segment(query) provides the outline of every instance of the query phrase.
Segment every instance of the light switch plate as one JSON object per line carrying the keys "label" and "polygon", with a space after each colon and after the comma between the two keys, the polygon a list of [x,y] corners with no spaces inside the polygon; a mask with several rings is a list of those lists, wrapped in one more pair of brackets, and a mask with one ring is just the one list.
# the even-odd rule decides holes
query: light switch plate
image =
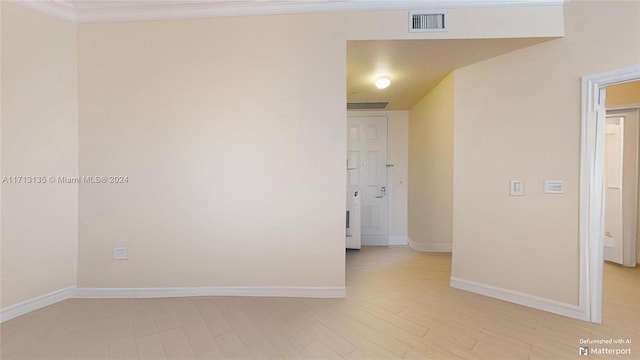
{"label": "light switch plate", "polygon": [[510,183],[510,196],[524,196],[524,182],[521,180],[511,180]]}

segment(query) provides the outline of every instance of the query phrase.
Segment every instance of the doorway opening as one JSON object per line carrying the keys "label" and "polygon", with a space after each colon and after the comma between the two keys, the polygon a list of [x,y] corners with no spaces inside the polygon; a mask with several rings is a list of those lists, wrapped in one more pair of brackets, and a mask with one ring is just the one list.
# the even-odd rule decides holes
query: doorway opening
{"label": "doorway opening", "polygon": [[[604,260],[627,267],[636,267],[636,255],[638,226],[638,172],[639,108],[630,108],[622,110],[610,110],[607,105],[606,118],[604,168],[605,193],[604,198],[604,236],[603,240],[604,250]],[[608,105],[611,98],[608,93],[606,102]],[[624,86],[625,84],[613,87]],[[640,98],[640,91],[637,96]],[[640,86],[640,82],[636,83]]]}
{"label": "doorway opening", "polygon": [[640,80],[640,65],[604,73],[588,76],[582,78],[582,96],[580,202],[580,296],[579,307],[586,320],[596,323],[602,323],[602,303],[605,224],[605,141],[607,130],[606,101],[606,87]]}

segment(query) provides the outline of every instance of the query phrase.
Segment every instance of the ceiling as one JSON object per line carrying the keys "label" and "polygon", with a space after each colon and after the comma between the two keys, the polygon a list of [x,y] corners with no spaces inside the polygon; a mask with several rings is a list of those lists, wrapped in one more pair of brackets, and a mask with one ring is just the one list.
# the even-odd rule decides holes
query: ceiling
{"label": "ceiling", "polygon": [[[385,110],[408,110],[422,98],[453,70],[522,48],[553,39],[551,38],[514,38],[510,39],[437,40],[354,41],[349,41],[347,47],[347,102],[390,102]],[[388,88],[379,91],[374,85],[375,78],[385,75],[389,76],[392,82]]]}
{"label": "ceiling", "polygon": [[13,0],[18,3],[75,22],[104,22],[194,18],[209,17],[283,14],[342,11],[405,10],[427,8],[447,8],[497,6],[546,5],[560,5],[566,0],[45,0]]}

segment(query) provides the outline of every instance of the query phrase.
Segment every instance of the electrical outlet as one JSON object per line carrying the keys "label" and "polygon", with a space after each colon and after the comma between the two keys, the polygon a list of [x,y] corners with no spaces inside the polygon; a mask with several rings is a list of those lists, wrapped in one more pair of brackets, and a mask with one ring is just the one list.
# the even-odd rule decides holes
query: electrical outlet
{"label": "electrical outlet", "polygon": [[113,253],[113,259],[116,260],[127,260],[127,248],[125,247],[115,247]]}

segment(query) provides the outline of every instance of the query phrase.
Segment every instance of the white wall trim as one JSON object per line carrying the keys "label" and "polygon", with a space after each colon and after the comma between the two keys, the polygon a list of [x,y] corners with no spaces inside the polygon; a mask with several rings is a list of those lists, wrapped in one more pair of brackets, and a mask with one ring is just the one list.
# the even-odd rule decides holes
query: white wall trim
{"label": "white wall trim", "polygon": [[128,298],[159,298],[182,297],[211,296],[264,297],[328,298],[346,298],[346,287],[221,287],[186,287],[164,288],[79,288],[71,286],[46,294],[0,309],[0,323],[4,322],[47,306],[69,299],[105,299]]}
{"label": "white wall trim", "polygon": [[348,1],[265,1],[256,2],[212,1],[203,0],[199,1],[159,0],[125,2],[115,1],[81,2],[80,6],[66,0],[35,1],[11,0],[14,2],[68,20],[82,23],[93,22],[107,22],[194,18],[305,13],[349,11],[369,11],[448,8],[491,7],[518,6],[560,6],[564,4],[565,0],[435,0],[395,1],[391,0],[381,1],[370,0]]}
{"label": "white wall trim", "polygon": [[76,289],[74,298],[86,299],[105,298],[156,298],[179,297],[210,296],[241,296],[264,297],[293,297],[316,298],[342,298],[346,297],[346,287],[176,287],[174,288],[78,288]]}
{"label": "white wall trim", "polygon": [[413,241],[411,238],[408,238],[408,242],[409,246],[415,250],[425,252],[452,252],[452,243],[443,242],[437,243],[421,243]]}
{"label": "white wall trim", "polygon": [[579,304],[581,308],[585,308],[588,315],[587,320],[596,323],[602,323],[603,244],[602,236],[604,225],[603,199],[604,129],[606,111],[604,101],[600,96],[601,90],[608,86],[640,79],[640,64],[608,72],[582,77],[581,110],[581,145],[580,190],[579,241],[580,272],[579,287]]}
{"label": "white wall trim", "polygon": [[75,286],[70,286],[39,296],[35,297],[7,307],[0,309],[0,323],[10,320],[17,317],[39,309],[68,299],[73,298]]}
{"label": "white wall trim", "polygon": [[405,235],[389,235],[389,245],[408,245],[408,237]]}
{"label": "white wall trim", "polygon": [[581,320],[588,321],[589,315],[586,308],[581,308],[580,306],[565,303],[554,300],[519,292],[498,287],[479,283],[454,277],[450,277],[450,286],[454,288],[514,303],[536,309],[561,315]]}
{"label": "white wall trim", "polygon": [[623,105],[608,107],[606,108],[607,112],[612,111],[629,110],[633,110],[640,109],[640,103],[638,103],[634,104]]}
{"label": "white wall trim", "polygon": [[371,246],[385,246],[389,245],[389,243],[390,239],[388,235],[369,234],[369,235],[365,234],[361,234],[361,243],[362,245]]}
{"label": "white wall trim", "polygon": [[73,22],[77,22],[77,15],[75,10],[72,4],[61,1],[56,0],[50,1],[35,1],[13,0],[9,0],[10,2],[24,6],[59,18]]}

